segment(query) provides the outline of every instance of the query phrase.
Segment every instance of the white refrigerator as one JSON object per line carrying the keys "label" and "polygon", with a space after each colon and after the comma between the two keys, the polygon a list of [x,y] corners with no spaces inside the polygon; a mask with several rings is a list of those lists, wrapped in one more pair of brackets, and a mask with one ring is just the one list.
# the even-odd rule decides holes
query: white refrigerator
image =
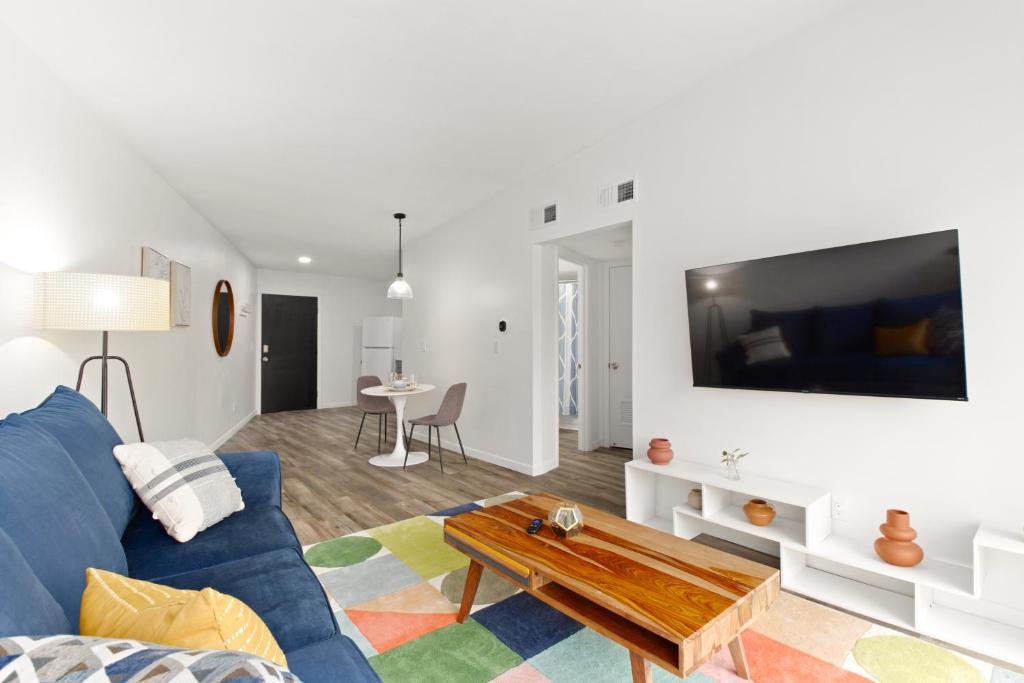
{"label": "white refrigerator", "polygon": [[376,375],[384,384],[388,381],[391,373],[394,369],[394,360],[400,357],[401,329],[401,318],[386,316],[363,318],[362,340],[361,375]]}

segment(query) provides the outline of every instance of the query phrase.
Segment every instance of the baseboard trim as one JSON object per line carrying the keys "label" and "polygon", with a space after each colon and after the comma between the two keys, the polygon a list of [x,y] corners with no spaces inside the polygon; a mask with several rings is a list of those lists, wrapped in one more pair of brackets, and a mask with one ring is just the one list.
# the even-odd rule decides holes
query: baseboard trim
{"label": "baseboard trim", "polygon": [[210,449],[215,451],[227,441],[244,426],[256,415],[255,411],[252,411],[236,424],[230,428],[210,445]]}
{"label": "baseboard trim", "polygon": [[[481,460],[493,464],[524,474],[531,476],[535,476],[544,472],[534,472],[533,468],[529,465],[518,461],[512,460],[503,456],[467,446],[465,450],[467,457]],[[447,454],[452,453],[457,457],[461,455],[458,442],[457,440],[448,440],[442,438],[442,445]]]}
{"label": "baseboard trim", "polygon": [[354,401],[339,401],[337,402],[329,402],[318,405],[318,409],[319,409],[350,407],[357,405]]}

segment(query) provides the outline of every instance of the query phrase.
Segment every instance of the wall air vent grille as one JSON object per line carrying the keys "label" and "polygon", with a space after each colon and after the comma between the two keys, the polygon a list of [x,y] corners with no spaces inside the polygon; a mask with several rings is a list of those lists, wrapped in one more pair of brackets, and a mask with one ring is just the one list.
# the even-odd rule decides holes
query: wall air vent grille
{"label": "wall air vent grille", "polygon": [[598,203],[600,207],[605,208],[611,207],[620,204],[637,200],[636,189],[636,179],[630,179],[628,180],[608,185],[601,188],[599,192]]}
{"label": "wall air vent grille", "polygon": [[543,222],[546,224],[555,222],[557,219],[557,204],[550,204],[552,205],[545,206],[543,210]]}
{"label": "wall air vent grille", "polygon": [[619,184],[617,187],[617,203],[620,203],[634,199],[634,180],[630,180]]}

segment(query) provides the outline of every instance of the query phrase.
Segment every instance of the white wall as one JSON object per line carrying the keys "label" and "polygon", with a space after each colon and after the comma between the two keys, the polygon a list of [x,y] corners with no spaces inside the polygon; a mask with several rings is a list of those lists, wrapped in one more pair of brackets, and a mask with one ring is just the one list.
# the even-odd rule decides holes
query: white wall
{"label": "white wall", "polygon": [[[400,316],[402,312],[401,301],[387,299],[386,294],[390,281],[309,273],[258,269],[257,274],[257,287],[259,294],[275,294],[318,297],[318,408],[324,408],[355,405],[355,383],[360,373],[362,318],[373,316]],[[259,387],[260,359],[256,357],[256,404],[259,405]],[[256,326],[257,345],[260,345],[259,319],[257,315]]]}
{"label": "white wall", "polygon": [[[870,540],[889,506],[908,508],[927,554],[968,562],[971,533],[979,521],[1017,529],[1024,518],[1019,428],[1024,365],[1019,359],[1024,323],[1015,303],[1023,290],[1016,275],[1024,245],[1024,40],[1024,4],[1011,0],[965,3],[954,0],[863,1],[750,58],[554,168],[410,245],[407,272],[418,297],[404,306],[409,341],[428,340],[419,369],[442,382],[464,377],[470,384],[463,434],[468,445],[525,465],[533,462],[534,434],[531,299],[534,240],[634,219],[635,327],[635,449],[655,435],[671,437],[678,457],[713,463],[723,447],[750,450],[744,469],[826,486],[847,502],[849,521],[839,525],[844,533]],[[692,388],[683,273],[688,268],[956,227],[960,232],[970,402],[792,394]],[[627,209],[598,209],[597,187],[636,176],[638,201]],[[554,197],[559,201],[559,226],[530,232],[528,209]],[[500,355],[490,350],[498,317],[509,317],[513,329]]]}
{"label": "white wall", "polygon": [[[131,365],[147,440],[192,436],[213,444],[253,413],[252,318],[237,318],[233,350],[225,359],[214,353],[209,314],[216,281],[223,278],[232,282],[237,306],[254,299],[254,271],[249,262],[127,145],[115,135],[5,29],[0,27],[0,214],[0,410],[4,414],[33,407],[58,384],[74,385],[80,360],[100,351],[100,333],[39,332],[31,328],[31,271],[88,271],[139,275],[141,246],[150,246],[192,268],[193,326],[159,333],[111,333],[111,353],[124,355]],[[111,367],[111,418],[125,440],[137,439],[128,394],[119,365]],[[99,370],[94,362],[83,391],[99,402]]]}

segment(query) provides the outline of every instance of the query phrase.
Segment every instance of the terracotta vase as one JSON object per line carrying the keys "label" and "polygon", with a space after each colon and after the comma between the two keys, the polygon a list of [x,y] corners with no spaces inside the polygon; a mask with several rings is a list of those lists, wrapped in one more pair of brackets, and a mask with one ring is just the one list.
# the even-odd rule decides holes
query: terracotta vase
{"label": "terracotta vase", "polygon": [[880,525],[879,530],[884,535],[876,540],[874,546],[875,551],[882,560],[892,565],[904,567],[913,567],[922,561],[924,554],[922,548],[912,541],[916,538],[917,533],[910,525],[908,512],[890,508],[887,512],[887,522]]}
{"label": "terracotta vase", "polygon": [[743,506],[743,510],[749,521],[756,526],[767,526],[774,520],[776,513],[773,506],[763,499],[751,499],[747,504]]}
{"label": "terracotta vase", "polygon": [[702,488],[692,488],[688,495],[688,504],[696,510],[702,510]]}
{"label": "terracotta vase", "polygon": [[654,438],[650,441],[647,456],[652,463],[658,465],[666,465],[673,459],[674,453],[671,448],[671,444],[669,440],[664,438]]}

